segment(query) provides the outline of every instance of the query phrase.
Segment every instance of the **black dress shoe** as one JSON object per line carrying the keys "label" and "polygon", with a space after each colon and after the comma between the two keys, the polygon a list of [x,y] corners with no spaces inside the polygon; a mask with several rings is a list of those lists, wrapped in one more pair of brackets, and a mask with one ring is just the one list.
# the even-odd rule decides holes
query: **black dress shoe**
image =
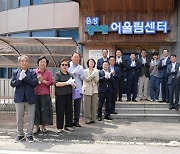
{"label": "black dress shoe", "polygon": [[126,102],[130,102],[132,100],[128,99],[127,98]]}
{"label": "black dress shoe", "polygon": [[92,124],[96,122],[93,120],[91,120],[90,123],[92,123]]}
{"label": "black dress shoe", "polygon": [[118,101],[122,102],[122,99],[118,99]]}
{"label": "black dress shoe", "polygon": [[165,100],[161,100],[159,101],[160,103],[167,102]]}
{"label": "black dress shoe", "polygon": [[131,101],[136,102],[138,101],[134,99]]}
{"label": "black dress shoe", "polygon": [[103,119],[110,120],[114,120],[109,116],[108,116]]}
{"label": "black dress shoe", "polygon": [[111,114],[117,114],[117,112],[113,111],[112,110]]}
{"label": "black dress shoe", "polygon": [[179,110],[179,107],[175,107],[175,110]]}
{"label": "black dress shoe", "polygon": [[169,110],[175,109],[175,107],[171,107],[173,106],[169,107]]}
{"label": "black dress shoe", "polygon": [[98,121],[102,121],[102,118],[100,117],[98,117]]}
{"label": "black dress shoe", "polygon": [[78,123],[73,123],[73,126],[77,127],[81,127],[82,126]]}

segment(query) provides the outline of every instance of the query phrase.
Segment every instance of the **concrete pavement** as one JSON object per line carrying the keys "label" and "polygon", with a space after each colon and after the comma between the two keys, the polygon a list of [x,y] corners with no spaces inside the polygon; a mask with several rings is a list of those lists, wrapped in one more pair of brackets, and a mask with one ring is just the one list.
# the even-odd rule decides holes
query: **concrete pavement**
{"label": "concrete pavement", "polygon": [[[16,126],[15,113],[0,113],[0,149],[10,151],[8,150],[17,151],[29,151],[33,150],[33,152],[41,151],[48,152],[58,152],[55,148],[60,149],[59,152],[65,153],[70,153],[74,150],[75,153],[110,153],[114,151],[114,153],[119,153],[118,150],[127,150],[128,154],[130,151],[125,148],[136,147],[137,153],[141,153],[140,151],[140,147],[147,149],[151,152],[154,148],[156,149],[161,148],[159,149],[163,154],[165,150],[167,152],[164,148],[169,148],[176,152],[178,151],[180,153],[180,121],[176,119],[166,120],[164,118],[163,122],[157,119],[139,119],[131,119],[127,120],[121,119],[117,119],[110,121],[97,122],[94,124],[88,125],[84,124],[84,120],[82,117],[80,122],[83,127],[79,128],[75,128],[75,130],[70,133],[64,130],[60,136],[56,132],[56,127],[55,125],[47,127],[49,131],[45,134],[41,133],[35,136],[35,143],[28,143],[26,140],[21,143],[14,143],[14,139],[16,136]],[[110,152],[108,147],[115,148]],[[87,151],[88,148],[93,150]]]}
{"label": "concrete pavement", "polygon": [[[160,121],[157,119],[131,119],[127,120],[121,119],[116,119],[112,121],[97,122],[94,124],[88,125],[84,124],[84,120],[82,117],[80,122],[83,127],[79,128],[75,128],[74,132],[68,133],[70,132],[63,131],[62,135],[58,135],[56,132],[55,122],[53,126],[46,127],[49,131],[45,134],[41,133],[35,136],[35,141],[66,142],[74,142],[85,143],[104,142],[108,142],[112,141],[119,142],[145,142],[168,143],[172,141],[180,142],[180,124],[179,120],[175,119],[166,120]],[[15,113],[8,114],[6,113],[1,113],[0,116],[1,117],[0,122],[0,139],[4,137],[10,139],[14,139],[16,135],[16,124]],[[26,128],[26,125],[23,127]],[[55,117],[54,120],[55,121]]]}

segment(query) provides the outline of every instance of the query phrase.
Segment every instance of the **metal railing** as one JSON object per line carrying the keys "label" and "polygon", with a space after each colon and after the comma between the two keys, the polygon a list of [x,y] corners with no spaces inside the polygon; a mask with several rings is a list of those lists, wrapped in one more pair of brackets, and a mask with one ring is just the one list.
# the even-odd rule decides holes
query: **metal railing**
{"label": "metal railing", "polygon": [[10,86],[10,79],[0,79],[0,111],[3,112],[13,112],[15,111],[15,107],[13,103],[14,91],[15,89]]}
{"label": "metal railing", "polygon": [[[10,85],[10,79],[0,79],[0,112],[13,113],[15,112],[14,95],[15,89],[16,88],[12,88]],[[51,86],[51,95],[53,104],[53,108],[55,107],[55,103],[53,102],[55,102],[54,87],[55,86]]]}

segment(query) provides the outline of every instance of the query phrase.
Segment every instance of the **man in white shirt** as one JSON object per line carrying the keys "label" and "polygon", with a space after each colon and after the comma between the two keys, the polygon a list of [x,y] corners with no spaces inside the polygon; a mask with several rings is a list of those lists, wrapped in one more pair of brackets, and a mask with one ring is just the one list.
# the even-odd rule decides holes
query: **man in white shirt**
{"label": "man in white shirt", "polygon": [[[169,95],[169,100],[170,104],[169,109],[172,109],[179,110],[179,104],[178,106],[179,100],[179,88],[180,82],[177,76],[179,70],[180,64],[176,62],[176,56],[177,55],[173,54],[170,56],[171,64],[168,65],[167,68],[168,83]],[[175,93],[175,101],[174,103],[174,99],[173,97]]]}
{"label": "man in white shirt", "polygon": [[122,52],[120,49],[117,49],[116,52],[116,62],[115,66],[119,68],[120,77],[119,78],[118,92],[119,90],[118,95],[119,96],[118,101],[122,102],[123,87],[124,81],[124,69],[126,66],[125,60],[123,59]]}
{"label": "man in white shirt", "polygon": [[104,61],[108,61],[108,50],[106,49],[102,49],[102,58],[98,59],[97,64],[97,68],[98,70],[102,70],[102,66]]}
{"label": "man in white shirt", "polygon": [[147,56],[146,50],[142,49],[144,50],[141,50],[141,57],[139,59],[140,64],[139,77],[139,99],[142,100],[148,100],[148,86],[150,73],[149,72],[150,65],[150,61],[151,60],[147,59],[146,54]]}
{"label": "man in white shirt", "polygon": [[98,104],[98,121],[102,121],[102,109],[104,102],[105,104],[105,114],[104,119],[111,120],[113,119],[110,116],[111,113],[110,108],[111,96],[113,92],[112,86],[112,82],[113,78],[112,79],[113,74],[110,72],[109,71],[109,63],[106,61],[104,61],[103,64],[103,69],[99,71],[99,80],[98,95],[99,99]]}
{"label": "man in white shirt", "polygon": [[162,100],[159,102],[165,102],[169,103],[169,95],[167,83],[167,73],[166,75],[167,70],[167,66],[171,63],[170,59],[168,55],[169,55],[169,50],[167,49],[165,49],[161,52],[163,53],[163,57],[160,61],[158,66],[159,72],[160,76],[159,74],[161,87]]}
{"label": "man in white shirt", "polygon": [[[136,56],[135,54],[131,54],[130,56],[130,60],[126,62],[127,76],[127,102],[131,101],[131,100],[135,102],[137,102],[136,98],[137,96],[137,88],[139,75],[138,77],[138,71],[140,67],[139,61],[137,59],[136,61]],[[132,96],[132,100],[131,97],[131,93],[133,94]]]}
{"label": "man in white shirt", "polygon": [[[76,52],[74,54],[73,52],[71,59],[72,61],[70,63],[70,67],[68,68],[68,72],[70,72],[73,76],[75,80],[76,87],[81,94],[82,94],[82,80],[84,80],[85,76],[84,70],[82,66],[79,64],[80,60],[80,53]],[[79,125],[80,114],[81,102],[81,98],[79,98],[74,100],[74,120],[73,125],[76,127],[81,127],[80,123]]]}

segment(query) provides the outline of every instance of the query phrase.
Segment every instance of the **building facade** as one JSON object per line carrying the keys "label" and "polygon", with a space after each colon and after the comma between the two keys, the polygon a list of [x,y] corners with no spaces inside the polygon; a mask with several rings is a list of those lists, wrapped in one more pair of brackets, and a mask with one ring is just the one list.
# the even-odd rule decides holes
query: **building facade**
{"label": "building facade", "polygon": [[[79,20],[79,3],[69,0],[12,0],[0,0],[0,36],[15,37],[72,37],[77,43],[79,38],[78,34]],[[0,78],[6,78],[11,76],[11,68],[0,68]]]}
{"label": "building facade", "polygon": [[[146,49],[150,55],[154,51],[158,51],[162,57],[161,51],[166,48],[169,49],[170,53],[175,53],[180,61],[180,52],[179,39],[180,35],[179,30],[180,15],[179,17],[180,9],[180,1],[176,0],[151,0],[153,1],[145,0],[130,0],[132,1],[124,0],[110,0],[112,1],[104,0],[85,0],[87,1],[79,0],[75,0],[80,3],[80,9],[79,42],[83,45],[84,57],[88,57],[88,51],[99,50],[99,55],[101,49],[105,48],[109,49],[111,55],[113,55],[116,49],[121,49],[125,54],[129,54],[133,52],[139,53],[141,49]],[[93,55],[98,55],[98,51],[97,53]]]}
{"label": "building facade", "polygon": [[[114,55],[116,49],[121,49],[127,57],[131,52],[139,53],[141,49],[146,49],[149,55],[154,51],[158,51],[162,57],[161,51],[166,48],[169,49],[170,53],[175,53],[179,62],[180,60],[180,0],[130,0],[85,0],[8,0],[0,0],[0,36],[17,37],[72,37],[79,45],[80,49],[83,54],[84,64],[89,57],[99,58],[101,55],[101,49],[106,48],[110,51],[109,55]],[[1,77],[7,77],[8,68],[1,68]]]}

